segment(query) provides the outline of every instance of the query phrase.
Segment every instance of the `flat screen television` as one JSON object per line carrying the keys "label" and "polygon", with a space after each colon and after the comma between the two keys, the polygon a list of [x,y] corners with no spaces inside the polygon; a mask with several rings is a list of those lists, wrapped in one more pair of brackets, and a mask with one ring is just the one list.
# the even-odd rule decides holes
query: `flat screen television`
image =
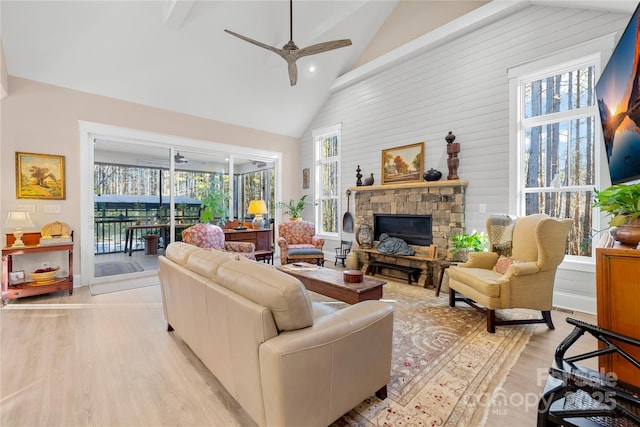
{"label": "flat screen television", "polygon": [[610,176],[613,185],[640,179],[640,34],[639,5],[634,12],[613,53],[602,73],[596,85],[596,93],[601,121]]}

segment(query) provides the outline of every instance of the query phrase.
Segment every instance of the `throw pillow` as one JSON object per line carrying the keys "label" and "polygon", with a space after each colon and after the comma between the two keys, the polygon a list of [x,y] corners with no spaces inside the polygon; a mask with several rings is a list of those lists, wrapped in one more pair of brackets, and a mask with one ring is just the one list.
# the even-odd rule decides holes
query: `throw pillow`
{"label": "throw pillow", "polygon": [[492,251],[497,253],[498,255],[507,257],[511,255],[512,247],[512,242],[508,242],[500,244],[494,244],[492,247]]}
{"label": "throw pillow", "polygon": [[495,271],[501,274],[505,274],[509,266],[514,263],[518,262],[512,259],[512,258],[501,255],[497,261],[493,269]]}

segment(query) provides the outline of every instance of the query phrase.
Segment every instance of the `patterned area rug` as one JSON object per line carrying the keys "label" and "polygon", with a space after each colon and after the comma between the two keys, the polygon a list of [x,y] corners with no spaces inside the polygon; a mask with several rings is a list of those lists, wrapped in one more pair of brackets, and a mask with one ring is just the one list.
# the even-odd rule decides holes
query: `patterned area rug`
{"label": "patterned area rug", "polygon": [[138,263],[134,261],[117,261],[113,262],[107,262],[103,263],[95,264],[95,277],[101,277],[144,271],[144,268]]}
{"label": "patterned area rug", "polygon": [[[388,388],[388,399],[381,401],[373,396],[335,422],[334,426],[484,426],[493,392],[501,386],[533,333],[534,325],[498,327],[495,334],[486,333],[486,316],[460,302],[460,307],[452,308],[448,306],[448,296],[435,297],[433,290],[390,281],[384,287],[384,300],[394,304],[394,343],[391,378]],[[502,310],[499,315],[510,318],[530,317],[532,313],[526,310]],[[326,297],[319,296],[316,300],[325,301]]]}

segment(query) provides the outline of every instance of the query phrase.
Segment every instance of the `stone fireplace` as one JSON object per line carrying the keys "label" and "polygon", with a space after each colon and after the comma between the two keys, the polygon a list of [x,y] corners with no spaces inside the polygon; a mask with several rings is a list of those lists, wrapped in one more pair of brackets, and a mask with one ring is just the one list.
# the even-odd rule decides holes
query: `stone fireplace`
{"label": "stone fireplace", "polygon": [[[372,186],[364,186],[350,187],[355,194],[355,231],[364,223],[375,229],[374,214],[395,214],[424,216],[430,214],[432,222],[432,241],[438,248],[438,254],[440,258],[445,258],[448,248],[449,235],[463,233],[465,225],[465,190],[468,183],[465,179],[436,181]],[[418,254],[428,254],[428,246],[412,245]]]}

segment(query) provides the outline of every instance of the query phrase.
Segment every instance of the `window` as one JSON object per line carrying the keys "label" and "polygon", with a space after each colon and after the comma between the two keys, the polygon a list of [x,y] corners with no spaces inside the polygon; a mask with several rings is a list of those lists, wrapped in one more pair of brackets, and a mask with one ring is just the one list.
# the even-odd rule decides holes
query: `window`
{"label": "window", "polygon": [[315,181],[315,192],[318,203],[316,211],[316,224],[318,233],[331,236],[338,236],[338,224],[339,200],[338,195],[339,191],[339,158],[340,132],[340,125],[321,130],[317,130],[313,132],[313,137],[315,149],[315,162],[316,166]]}
{"label": "window", "polygon": [[265,218],[274,218],[275,212],[274,194],[275,192],[275,168],[263,163],[268,169],[260,170],[237,175],[235,179],[240,179],[243,191],[241,195],[237,190],[233,192],[235,197],[234,206],[241,206],[238,210],[238,217],[247,220],[251,220],[250,216],[245,216],[249,205],[250,201],[257,199],[264,200],[269,210]]}
{"label": "window", "polygon": [[544,213],[554,217],[569,218],[573,220],[567,248],[568,259],[577,260],[592,256],[594,230],[599,229],[599,219],[593,217],[593,189],[601,184],[598,177],[601,147],[601,139],[595,90],[597,75],[601,68],[601,55],[592,52],[605,50],[603,40],[580,46],[572,55],[583,55],[570,61],[571,55],[566,52],[509,70],[512,108],[512,134],[516,140],[511,173],[515,198],[511,200],[511,206],[517,215]]}

